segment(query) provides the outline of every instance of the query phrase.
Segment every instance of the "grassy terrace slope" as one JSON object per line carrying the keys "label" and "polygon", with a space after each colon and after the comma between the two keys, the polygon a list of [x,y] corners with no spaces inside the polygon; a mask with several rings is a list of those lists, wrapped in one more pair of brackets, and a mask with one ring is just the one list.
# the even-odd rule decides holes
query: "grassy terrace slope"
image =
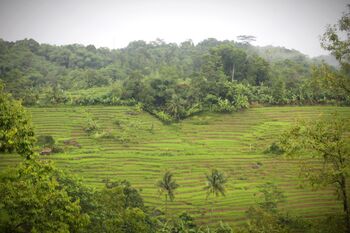
{"label": "grassy terrace slope", "polygon": [[[229,177],[227,196],[218,198],[213,217],[235,224],[244,221],[244,211],[255,202],[256,186],[267,181],[274,181],[285,193],[288,199],[284,206],[292,213],[311,218],[341,210],[341,205],[336,199],[336,195],[332,189],[314,191],[306,188],[301,190],[298,175],[298,162],[264,155],[262,151],[273,141],[286,126],[298,118],[311,118],[337,111],[342,115],[350,117],[350,108],[340,107],[281,107],[255,108],[232,114],[206,114],[193,117],[177,124],[165,125],[146,113],[136,113],[132,107],[116,107],[93,106],[85,107],[30,108],[37,135],[51,134],[57,141],[74,138],[81,144],[82,148],[72,148],[64,154],[55,154],[50,156],[59,167],[70,170],[74,173],[81,175],[87,183],[98,188],[102,186],[102,179],[126,179],[139,188],[148,205],[163,206],[163,199],[159,197],[155,184],[167,168],[174,172],[176,181],[181,185],[177,192],[175,200],[169,207],[173,213],[188,210],[202,223],[209,223],[217,221],[210,218],[210,205],[205,199],[203,188],[205,181],[204,174],[213,167],[223,170]],[[95,118],[103,130],[109,130],[119,137],[130,139],[126,143],[116,139],[97,139],[87,135],[83,129],[86,124],[87,114]],[[19,162],[16,156],[2,155],[0,168]],[[114,123],[117,118],[119,126]]]}

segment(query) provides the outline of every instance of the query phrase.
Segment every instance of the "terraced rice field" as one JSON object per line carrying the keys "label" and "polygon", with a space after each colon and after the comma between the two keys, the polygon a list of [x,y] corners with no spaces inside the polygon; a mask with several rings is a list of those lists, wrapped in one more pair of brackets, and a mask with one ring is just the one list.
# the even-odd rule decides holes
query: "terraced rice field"
{"label": "terraced rice field", "polygon": [[[241,112],[229,114],[218,114],[208,113],[190,118],[177,124],[165,125],[145,112],[138,113],[131,107],[118,107],[92,106],[90,107],[29,108],[37,135],[52,135],[58,142],[69,139],[75,139],[82,147],[70,147],[65,153],[48,156],[60,167],[83,177],[86,183],[97,188],[103,187],[102,180],[108,178],[112,180],[125,179],[140,189],[147,205],[163,207],[163,198],[159,196],[155,183],[166,170],[173,171],[175,179],[179,185],[174,202],[169,204],[170,213],[177,213],[187,210],[201,223],[210,224],[220,219],[233,225],[243,223],[246,209],[256,202],[257,185],[270,181],[275,182],[285,193],[287,200],[282,207],[295,214],[308,218],[316,218],[327,214],[341,211],[341,206],[333,189],[327,188],[315,191],[308,188],[300,188],[299,168],[298,161],[264,154],[263,152],[289,124],[298,119],[313,118],[336,111],[341,115],[350,117],[350,108],[340,107],[274,107],[254,108]],[[225,172],[229,179],[226,196],[217,198],[212,218],[210,212],[210,200],[206,200],[204,175],[213,167]],[[113,133],[118,138],[95,138],[86,134],[84,130],[88,115],[95,119],[104,131]],[[16,155],[1,155],[0,168],[17,163]],[[317,166],[318,161],[311,161]]]}

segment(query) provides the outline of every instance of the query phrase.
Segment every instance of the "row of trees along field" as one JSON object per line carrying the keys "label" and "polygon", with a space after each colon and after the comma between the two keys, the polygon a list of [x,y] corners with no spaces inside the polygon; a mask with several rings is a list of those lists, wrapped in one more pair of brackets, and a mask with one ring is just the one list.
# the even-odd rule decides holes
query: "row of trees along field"
{"label": "row of trees along field", "polygon": [[126,48],[112,50],[105,48],[96,48],[92,45],[86,46],[75,44],[63,46],[55,46],[38,43],[31,38],[15,42],[0,41],[0,79],[5,85],[5,89],[17,99],[21,99],[25,105],[77,104],[82,105],[100,104],[123,105],[133,105],[139,103],[142,108],[166,122],[182,119],[200,111],[230,112],[258,104],[266,105],[299,104],[349,104],[349,38],[342,40],[341,33],[349,34],[349,13],[345,13],[338,24],[328,28],[322,38],[321,45],[331,52],[337,60],[338,65],[334,67],[315,58],[311,59],[297,51],[278,47],[259,47],[251,45],[248,40],[234,41],[219,41],[215,39],[207,39],[195,45],[191,40],[183,42],[179,45],[158,40],[148,43],[141,41],[131,42]]}
{"label": "row of trees along field", "polygon": [[[23,161],[15,167],[9,168],[0,173],[0,232],[96,232],[137,233],[141,232],[178,233],[213,233],[269,233],[320,232],[329,233],[350,232],[350,226],[347,182],[348,176],[350,147],[347,135],[348,120],[339,118],[324,119],[295,125],[282,136],[278,144],[282,150],[293,156],[307,152],[323,161],[325,165],[319,170],[312,167],[305,171],[307,177],[314,186],[334,185],[344,205],[343,214],[339,216],[331,216],[327,219],[315,221],[308,221],[278,209],[279,204],[284,201],[284,196],[277,186],[269,182],[259,186],[257,194],[258,200],[256,204],[247,209],[246,223],[240,227],[233,228],[217,219],[216,227],[197,225],[192,216],[185,212],[178,215],[168,215],[167,204],[175,198],[178,185],[171,172],[167,171],[154,186],[159,189],[159,194],[165,196],[165,203],[164,210],[150,206],[145,206],[138,189],[133,188],[129,182],[121,179],[118,181],[104,180],[105,185],[103,189],[98,190],[85,186],[83,181],[66,172],[58,169],[46,158],[41,158],[33,152],[35,137],[31,122],[21,104],[4,91],[0,85],[0,152],[14,153],[23,157]],[[207,198],[211,198],[211,214],[215,206],[215,197],[226,194],[225,187],[227,179],[221,171],[214,169],[206,175],[207,184],[202,188]]]}

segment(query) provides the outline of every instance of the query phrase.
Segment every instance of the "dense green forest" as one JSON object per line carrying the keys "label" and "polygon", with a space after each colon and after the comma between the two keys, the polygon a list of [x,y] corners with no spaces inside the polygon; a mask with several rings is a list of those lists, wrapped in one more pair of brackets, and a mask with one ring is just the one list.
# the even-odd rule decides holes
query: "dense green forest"
{"label": "dense green forest", "polygon": [[323,77],[340,73],[339,68],[328,65],[318,59],[311,59],[298,51],[277,47],[255,47],[248,42],[220,41],[212,38],[204,40],[196,45],[190,40],[184,42],[179,45],[158,40],[148,43],[144,41],[132,41],[126,48],[114,50],[106,48],[96,48],[92,45],[86,46],[76,44],[63,46],[55,46],[37,43],[34,39],[27,39],[15,42],[0,41],[0,79],[5,83],[5,89],[17,99],[21,99],[24,105],[55,105],[59,104],[82,105],[100,104],[115,105],[135,105],[135,104],[166,122],[182,119],[195,113],[203,111],[229,112],[249,107],[249,105],[266,105],[339,104],[346,105],[350,103],[347,93],[342,89],[329,88],[328,84],[320,81]]}

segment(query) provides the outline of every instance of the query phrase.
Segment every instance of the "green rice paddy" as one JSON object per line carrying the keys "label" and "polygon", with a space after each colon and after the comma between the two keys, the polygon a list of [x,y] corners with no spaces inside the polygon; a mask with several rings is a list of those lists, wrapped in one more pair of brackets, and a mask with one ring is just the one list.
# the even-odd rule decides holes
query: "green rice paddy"
{"label": "green rice paddy", "polygon": [[[315,190],[308,187],[300,188],[301,180],[299,176],[299,161],[262,153],[289,125],[298,119],[307,119],[314,118],[337,111],[340,115],[350,117],[350,108],[325,106],[315,107],[272,107],[254,108],[230,114],[221,114],[207,113],[193,117],[172,125],[165,125],[146,112],[138,112],[132,107],[87,106],[89,107],[67,107],[29,108],[35,129],[36,135],[52,135],[58,143],[63,146],[63,140],[76,140],[82,147],[68,146],[64,153],[47,156],[59,167],[81,176],[86,184],[98,188],[103,187],[103,179],[119,180],[126,179],[139,189],[147,205],[163,208],[164,200],[159,194],[155,184],[166,170],[173,171],[175,179],[180,186],[177,190],[174,202],[169,204],[169,211],[173,214],[188,210],[200,223],[211,224],[221,220],[233,225],[242,223],[245,219],[245,211],[256,202],[257,186],[268,181],[276,183],[284,192],[288,200],[280,207],[293,214],[308,218],[318,218],[327,214],[341,211],[341,205],[336,196],[335,190],[331,187]],[[228,178],[226,196],[217,198],[215,202],[213,215],[210,214],[210,199],[206,201],[205,184],[205,174],[212,168],[216,168],[224,172]],[[113,136],[99,137],[88,135],[84,130],[88,116],[96,120],[102,132],[107,132]],[[1,155],[0,164],[1,169],[19,162],[18,155]],[[317,166],[318,161],[310,161]]]}

